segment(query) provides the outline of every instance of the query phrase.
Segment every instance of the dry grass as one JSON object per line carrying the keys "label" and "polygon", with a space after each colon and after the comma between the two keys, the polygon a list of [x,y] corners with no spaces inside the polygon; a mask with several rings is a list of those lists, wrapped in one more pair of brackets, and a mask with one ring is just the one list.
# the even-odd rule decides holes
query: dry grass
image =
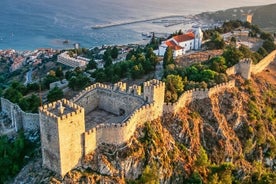
{"label": "dry grass", "polygon": [[192,65],[190,64],[199,63],[206,61],[211,58],[217,56],[222,55],[223,51],[224,50],[207,50],[209,51],[195,52],[186,54],[177,58],[176,61],[177,65],[182,67],[186,67]]}
{"label": "dry grass", "polygon": [[273,85],[276,85],[276,60],[275,58],[274,62],[273,62],[267,67],[268,68],[264,70],[255,76],[258,78],[264,79],[264,80]]}

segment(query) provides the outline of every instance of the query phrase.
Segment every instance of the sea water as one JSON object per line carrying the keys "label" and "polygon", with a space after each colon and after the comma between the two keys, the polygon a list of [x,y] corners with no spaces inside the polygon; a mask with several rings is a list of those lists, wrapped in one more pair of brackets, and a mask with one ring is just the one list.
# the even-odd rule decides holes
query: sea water
{"label": "sea water", "polygon": [[[173,32],[180,28],[172,26],[167,28],[163,25],[153,24],[149,21],[139,22],[139,23],[115,26],[99,29],[92,29],[92,27],[106,25],[124,23],[161,17],[175,15],[191,15],[207,11],[213,11],[235,7],[259,5],[272,3],[276,0],[234,0],[230,1],[208,0],[196,0],[192,1],[184,0],[173,0],[175,1],[162,0],[69,0],[1,0],[0,5],[1,9],[0,14],[0,49],[32,50],[38,48],[62,48],[71,47],[73,43],[79,43],[84,47],[91,47],[105,45],[125,44],[139,41],[143,39],[141,35],[142,32]],[[65,44],[65,39],[68,44]]]}

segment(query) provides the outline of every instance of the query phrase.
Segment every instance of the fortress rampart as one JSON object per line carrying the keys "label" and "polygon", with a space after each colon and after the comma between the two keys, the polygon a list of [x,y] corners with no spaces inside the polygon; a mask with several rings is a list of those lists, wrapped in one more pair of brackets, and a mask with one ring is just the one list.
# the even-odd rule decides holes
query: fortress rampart
{"label": "fortress rampart", "polygon": [[276,50],[274,50],[268,55],[255,65],[253,63],[251,60],[252,59],[246,59],[242,60],[238,63],[235,65],[231,67],[226,70],[227,75],[230,75],[241,74],[241,76],[247,79],[250,79],[252,73],[255,74],[256,74],[264,70],[269,64],[275,60],[276,56]]}
{"label": "fortress rampart", "polygon": [[164,104],[164,107],[163,112],[166,113],[171,113],[175,114],[175,113],[179,112],[180,109],[186,106],[186,105],[194,100],[208,98],[212,96],[212,95],[223,91],[228,88],[232,88],[235,87],[235,80],[231,80],[231,81],[217,85],[209,89],[195,89],[187,91],[180,96],[177,102]]}
{"label": "fortress rampart", "polygon": [[85,108],[86,114],[88,114],[97,108],[102,109],[108,112],[118,115],[121,113],[128,114],[133,112],[137,107],[145,104],[143,96],[141,96],[141,88],[136,88],[136,86],[132,86],[127,92],[125,84],[120,82],[120,83],[115,84],[113,88],[110,86],[97,83],[87,88],[80,93],[74,98],[71,100],[75,103]]}
{"label": "fortress rampart", "polygon": [[21,108],[16,104],[15,104],[4,98],[1,98],[1,102],[2,112],[6,113],[9,118],[11,119],[12,125],[11,125],[14,129],[16,131],[20,130],[21,128],[25,130],[26,131],[39,130],[39,115],[36,113],[27,113],[21,110]]}
{"label": "fortress rampart", "polygon": [[262,71],[272,62],[276,59],[276,50],[273,51],[258,63],[257,64],[252,66],[252,73],[255,74],[256,74]]}
{"label": "fortress rampart", "polygon": [[151,105],[146,105],[134,111],[134,113],[127,119],[121,123],[119,124],[101,124],[84,133],[85,147],[85,155],[93,151],[97,148],[97,146],[103,143],[105,143],[119,145],[123,143],[127,142],[134,133],[137,127],[141,125],[145,122],[153,120],[159,117],[160,115],[159,113],[155,112],[154,105],[155,104],[149,104]]}

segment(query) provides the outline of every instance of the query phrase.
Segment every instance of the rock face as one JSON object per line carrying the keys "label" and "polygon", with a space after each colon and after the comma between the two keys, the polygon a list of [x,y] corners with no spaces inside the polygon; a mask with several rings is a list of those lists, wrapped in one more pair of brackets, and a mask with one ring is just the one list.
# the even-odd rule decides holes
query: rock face
{"label": "rock face", "polygon": [[[238,181],[249,182],[248,178],[251,178],[250,182],[258,181],[264,177],[264,171],[260,175],[256,174],[263,170],[257,168],[264,168],[265,171],[273,171],[276,166],[275,160],[276,150],[276,143],[275,139],[276,133],[275,110],[276,86],[268,83],[265,80],[255,79],[253,75],[254,80],[246,81],[240,78],[236,78],[236,88],[226,90],[207,98],[200,100],[196,100],[190,103],[177,114],[167,114],[162,118],[146,123],[137,129],[134,135],[127,144],[117,146],[104,144],[98,147],[94,153],[86,156],[82,162],[82,166],[70,172],[64,177],[62,181],[53,176],[49,179],[49,173],[37,172],[37,176],[32,175],[31,172],[26,172],[25,177],[29,176],[34,179],[27,180],[29,183],[46,180],[53,183],[61,182],[66,183],[125,183],[129,182],[140,183],[152,182],[163,183],[180,183],[191,182],[198,178],[205,183],[216,180],[226,181],[227,175]],[[39,167],[37,171],[42,170]]]}

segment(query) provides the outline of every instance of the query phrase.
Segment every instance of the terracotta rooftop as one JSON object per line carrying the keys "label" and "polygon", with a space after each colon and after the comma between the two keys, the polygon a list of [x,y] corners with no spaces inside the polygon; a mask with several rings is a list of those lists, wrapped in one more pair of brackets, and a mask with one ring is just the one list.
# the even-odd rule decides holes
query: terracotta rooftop
{"label": "terracotta rooftop", "polygon": [[192,32],[191,32],[181,35],[174,36],[173,39],[179,43],[182,42],[194,39],[195,37],[194,33]]}
{"label": "terracotta rooftop", "polygon": [[182,47],[178,45],[172,40],[168,40],[167,42],[166,40],[166,45],[172,49],[173,50],[181,50],[182,48]]}

